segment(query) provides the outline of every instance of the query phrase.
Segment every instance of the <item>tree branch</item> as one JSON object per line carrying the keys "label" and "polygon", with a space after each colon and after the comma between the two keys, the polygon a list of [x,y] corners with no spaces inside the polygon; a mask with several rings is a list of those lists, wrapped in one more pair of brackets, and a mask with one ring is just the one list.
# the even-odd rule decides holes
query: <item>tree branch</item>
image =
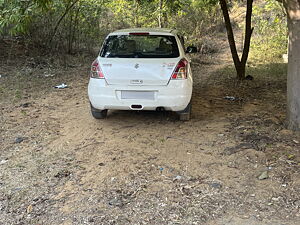
{"label": "tree branch", "polygon": [[230,48],[232,55],[233,60],[236,68],[238,68],[240,65],[240,60],[237,51],[234,36],[232,27],[228,11],[227,3],[226,0],[219,0],[220,4],[223,14],[224,19],[227,32],[228,40],[230,47]]}
{"label": "tree branch", "polygon": [[245,37],[243,51],[241,62],[243,64],[245,64],[247,61],[249,53],[250,45],[251,38],[253,31],[254,28],[251,28],[251,24],[252,10],[253,0],[247,0],[247,4],[246,19],[245,33]]}
{"label": "tree branch", "polygon": [[79,0],[75,0],[73,3],[68,6],[67,6],[65,11],[56,24],[56,25],[51,36],[49,43],[49,45],[51,44],[54,37],[60,24],[65,17],[68,13],[75,5],[78,1],[81,1]]}

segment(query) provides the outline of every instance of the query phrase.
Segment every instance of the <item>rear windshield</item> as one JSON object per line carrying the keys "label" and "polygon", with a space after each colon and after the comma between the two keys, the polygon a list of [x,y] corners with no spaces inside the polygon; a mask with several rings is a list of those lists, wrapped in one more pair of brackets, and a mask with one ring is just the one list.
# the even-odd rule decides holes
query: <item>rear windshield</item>
{"label": "rear windshield", "polygon": [[179,57],[179,52],[176,40],[174,36],[160,35],[114,35],[108,37],[105,42],[100,54],[101,57],[110,58],[175,58]]}

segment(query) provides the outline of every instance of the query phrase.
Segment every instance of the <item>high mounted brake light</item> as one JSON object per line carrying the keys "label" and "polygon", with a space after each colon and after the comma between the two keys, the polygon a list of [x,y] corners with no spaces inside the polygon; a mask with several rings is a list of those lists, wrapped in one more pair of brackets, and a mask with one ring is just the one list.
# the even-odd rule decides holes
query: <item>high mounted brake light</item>
{"label": "high mounted brake light", "polygon": [[178,79],[176,80],[181,79],[187,79],[188,61],[184,58],[180,60],[177,65],[171,77],[171,79]]}
{"label": "high mounted brake light", "polygon": [[129,33],[129,35],[149,35],[149,32],[131,32],[133,33]]}
{"label": "high mounted brake light", "polygon": [[97,59],[92,63],[90,76],[91,78],[104,79],[104,75],[102,71],[99,63]]}

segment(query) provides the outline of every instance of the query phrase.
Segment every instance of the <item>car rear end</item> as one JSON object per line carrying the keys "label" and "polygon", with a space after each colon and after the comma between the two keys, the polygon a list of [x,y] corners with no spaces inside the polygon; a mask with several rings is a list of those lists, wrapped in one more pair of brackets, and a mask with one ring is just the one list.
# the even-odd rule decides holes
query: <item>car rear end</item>
{"label": "car rear end", "polygon": [[185,56],[183,47],[180,43],[179,38],[174,34],[166,32],[116,32],[110,34],[105,41],[99,55],[92,65],[91,70],[91,76],[88,88],[88,93],[91,104],[94,109],[101,110],[113,109],[122,110],[154,110],[161,108],[172,111],[181,111],[185,109],[190,102],[192,91],[192,79],[191,72],[188,60]]}

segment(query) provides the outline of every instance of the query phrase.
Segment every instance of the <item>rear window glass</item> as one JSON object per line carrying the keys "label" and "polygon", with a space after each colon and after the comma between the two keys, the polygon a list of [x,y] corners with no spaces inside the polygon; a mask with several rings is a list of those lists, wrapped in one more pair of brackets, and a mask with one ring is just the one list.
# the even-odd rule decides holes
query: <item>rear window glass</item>
{"label": "rear window glass", "polygon": [[115,35],[113,36],[109,36],[106,40],[100,54],[101,57],[110,58],[175,58],[179,57],[179,52],[176,40],[174,36],[160,35]]}

